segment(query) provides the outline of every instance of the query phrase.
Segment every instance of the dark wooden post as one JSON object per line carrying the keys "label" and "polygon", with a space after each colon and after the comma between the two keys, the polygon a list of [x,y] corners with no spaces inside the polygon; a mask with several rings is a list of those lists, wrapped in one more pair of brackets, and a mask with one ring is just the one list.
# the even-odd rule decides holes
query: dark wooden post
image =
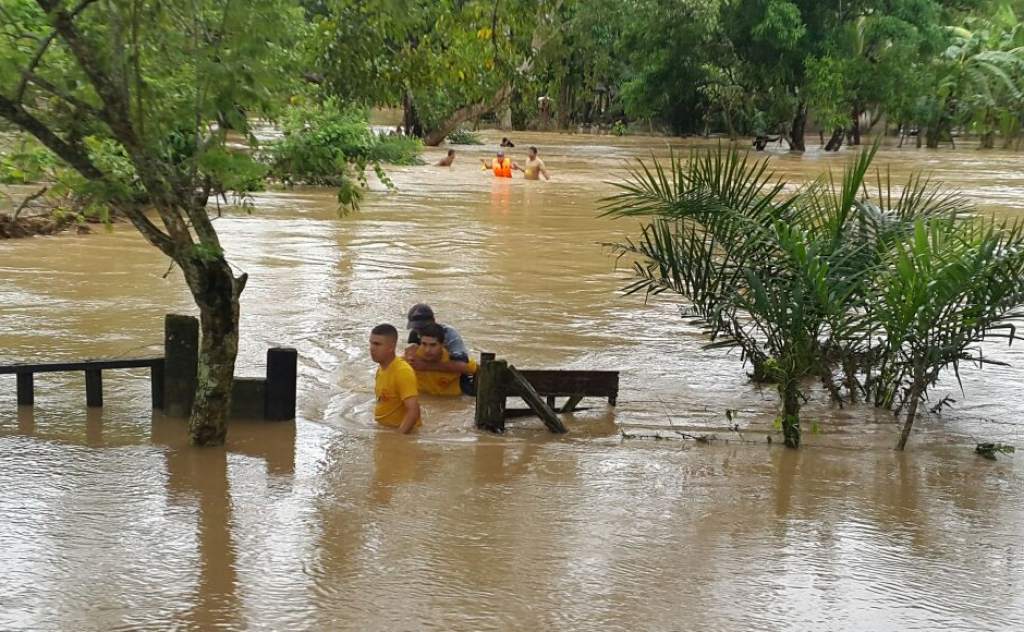
{"label": "dark wooden post", "polygon": [[159,360],[151,366],[151,391],[152,407],[155,409],[164,409],[164,360]]}
{"label": "dark wooden post", "polygon": [[34,403],[34,375],[31,373],[17,373],[17,404],[20,406],[32,406]]}
{"label": "dark wooden post", "polygon": [[506,398],[504,390],[504,383],[506,379],[507,365],[506,361],[494,359],[494,354],[481,354],[481,363],[475,378],[477,388],[475,418],[476,427],[498,433],[503,433],[505,429],[504,423]]}
{"label": "dark wooden post", "polygon": [[197,385],[198,350],[199,346],[199,322],[195,317],[170,314],[165,316],[164,396],[163,401],[165,414],[174,417],[187,417],[190,413]]}
{"label": "dark wooden post", "polygon": [[99,369],[86,369],[85,373],[86,391],[87,407],[103,407],[102,377],[102,371]]}
{"label": "dark wooden post", "polygon": [[277,347],[268,349],[267,354],[266,385],[265,395],[264,416],[267,420],[287,420],[294,419],[296,415],[297,359],[297,352],[294,348]]}

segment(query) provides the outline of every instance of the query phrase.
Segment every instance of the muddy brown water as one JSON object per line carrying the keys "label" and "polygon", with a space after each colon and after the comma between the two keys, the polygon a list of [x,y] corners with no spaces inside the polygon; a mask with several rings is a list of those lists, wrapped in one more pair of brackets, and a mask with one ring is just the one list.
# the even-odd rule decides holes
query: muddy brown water
{"label": "muddy brown water", "polygon": [[[150,412],[146,374],[130,371],[105,373],[105,409],[86,411],[82,376],[37,375],[35,409],[16,409],[13,376],[0,376],[0,630],[220,629],[955,630],[1024,630],[1024,456],[987,462],[970,453],[974,440],[1024,443],[1020,414],[1024,358],[1017,346],[986,349],[1013,366],[964,371],[964,394],[953,381],[939,389],[958,400],[953,409],[924,419],[904,455],[890,450],[897,431],[891,417],[861,408],[839,410],[813,402],[804,417],[819,427],[799,453],[766,444],[776,396],[750,386],[733,354],[702,351],[700,333],[679,319],[676,304],[616,295],[625,278],[600,245],[635,231],[636,222],[596,219],[595,204],[631,157],[668,154],[664,139],[516,133],[515,158],[535,143],[551,169],[552,182],[497,181],[478,168],[490,147],[459,147],[455,168],[409,167],[389,169],[398,191],[371,193],[360,213],[338,220],[331,191],[299,189],[258,194],[251,214],[232,210],[217,223],[232,261],[251,275],[244,296],[239,374],[260,375],[266,346],[286,343],[300,351],[299,420],[283,424],[233,423],[226,449],[188,449],[181,421]],[[166,260],[124,226],[109,232],[0,242],[0,362],[144,354],[159,349],[163,313],[192,311],[187,291]],[[549,437],[538,421],[518,421],[503,438],[473,430],[471,401],[426,400],[424,430],[411,439],[376,429],[372,421],[372,366],[366,352],[367,329],[381,320],[401,325],[408,305],[423,300],[458,329],[474,351],[493,351],[524,368],[621,369],[620,405],[613,410],[597,400],[571,420],[567,437]],[[976,200],[985,211],[1014,216],[1024,213],[1024,174],[1020,153],[889,149],[878,158],[899,178],[920,167]],[[788,156],[774,148],[776,168],[798,183],[842,164],[851,154]],[[715,434],[712,444],[621,437],[621,431],[636,435]],[[739,432],[729,430],[725,410],[738,410]]]}

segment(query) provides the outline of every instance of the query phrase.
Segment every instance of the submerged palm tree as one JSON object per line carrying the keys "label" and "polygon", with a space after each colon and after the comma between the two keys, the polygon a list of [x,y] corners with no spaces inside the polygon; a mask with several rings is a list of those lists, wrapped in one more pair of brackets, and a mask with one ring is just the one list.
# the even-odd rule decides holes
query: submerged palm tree
{"label": "submerged palm tree", "polygon": [[[793,193],[768,168],[767,160],[753,161],[733,150],[696,152],[686,161],[672,157],[668,165],[640,163],[604,204],[605,216],[645,218],[639,239],[611,245],[619,256],[632,259],[636,278],[626,292],[677,293],[689,301],[687,313],[701,322],[711,341],[707,347],[739,347],[742,359],[754,365],[753,378],[776,382],[782,403],[780,419],[786,446],[800,445],[799,411],[804,397],[801,385],[811,376],[822,380],[833,399],[843,401],[842,388],[835,384],[834,373],[840,372],[848,399],[862,392],[873,394],[875,403],[895,408],[898,399],[880,394],[903,392],[900,404],[919,400],[943,367],[965,358],[965,348],[1011,316],[1020,297],[1008,294],[1011,280],[1024,281],[1024,273],[1018,266],[1021,236],[1017,228],[988,225],[961,218],[967,207],[960,197],[941,193],[925,179],[915,176],[896,194],[890,177],[878,176],[873,199],[867,192],[865,179],[878,146],[862,152],[847,168],[840,182],[827,175]],[[918,240],[922,226],[957,243],[979,240],[976,250],[949,251],[947,256],[967,258],[978,249],[1003,257],[975,261],[975,270],[986,270],[984,292],[971,279],[949,278],[962,292],[975,292],[961,301],[972,306],[970,313],[950,309],[951,301],[960,300],[951,286],[944,293],[925,292],[919,296],[934,310],[933,325],[949,333],[951,347],[939,355],[927,344],[921,348],[904,343],[912,335],[931,340],[922,320],[914,330],[894,317],[901,306],[897,273],[908,269],[898,256]],[[917,266],[905,281],[930,283],[923,273],[939,270]],[[909,369],[916,363],[932,367],[921,374]],[[912,425],[916,407],[907,407]]]}

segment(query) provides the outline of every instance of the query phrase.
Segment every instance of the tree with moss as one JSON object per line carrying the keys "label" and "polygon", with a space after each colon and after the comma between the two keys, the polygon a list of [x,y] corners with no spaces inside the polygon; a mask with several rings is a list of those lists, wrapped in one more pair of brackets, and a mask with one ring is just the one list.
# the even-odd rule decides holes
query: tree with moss
{"label": "tree with moss", "polygon": [[227,258],[206,206],[213,197],[250,189],[264,177],[266,170],[249,152],[233,149],[226,140],[229,127],[255,145],[248,120],[249,115],[272,114],[290,88],[296,40],[303,22],[299,6],[282,0],[206,0],[194,1],[0,0],[0,117],[12,127],[34,137],[80,178],[82,192],[127,219],[148,242],[179,266],[199,310],[202,336],[199,354],[198,388],[188,424],[192,443],[199,445],[221,444],[225,439],[238,343],[239,298],[248,276],[236,273]]}

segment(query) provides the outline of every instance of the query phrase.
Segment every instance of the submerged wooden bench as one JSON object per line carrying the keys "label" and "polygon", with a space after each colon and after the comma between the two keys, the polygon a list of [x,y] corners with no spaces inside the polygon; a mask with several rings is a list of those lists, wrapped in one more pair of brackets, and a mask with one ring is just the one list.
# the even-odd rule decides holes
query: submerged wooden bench
{"label": "submerged wooden bench", "polygon": [[151,395],[154,408],[163,408],[164,357],[156,357],[87,360],[68,362],[38,363],[28,363],[0,365],[0,374],[15,374],[17,378],[17,405],[22,406],[34,406],[34,376],[38,373],[73,372],[84,372],[86,383],[86,402],[88,407],[103,407],[102,370],[137,368],[149,368],[151,372]]}
{"label": "submerged wooden bench", "polygon": [[[551,432],[564,433],[566,429],[555,412],[557,397],[567,397],[568,401],[557,412],[573,412],[584,397],[604,397],[613,407],[617,403],[619,371],[555,370],[520,370],[503,360],[496,360],[494,354],[482,353],[476,380],[477,392],[475,420],[477,427],[496,432],[504,432],[505,419],[525,413],[539,416]],[[528,409],[507,409],[505,399],[510,396],[520,397],[529,405]]]}
{"label": "submerged wooden bench", "polygon": [[[0,375],[13,374],[17,376],[17,406],[34,406],[34,376],[39,373],[84,372],[86,384],[86,402],[88,407],[103,407],[102,372],[106,370],[137,368],[149,368],[151,372],[151,395],[153,409],[162,409],[167,416],[185,417],[189,415],[197,386],[199,338],[199,321],[193,316],[168,314],[165,318],[164,355],[157,357],[100,359],[59,362],[0,364]],[[238,418],[277,420],[295,419],[296,410],[297,370],[297,350],[286,347],[272,347],[267,350],[266,377],[234,377],[231,416]]]}

